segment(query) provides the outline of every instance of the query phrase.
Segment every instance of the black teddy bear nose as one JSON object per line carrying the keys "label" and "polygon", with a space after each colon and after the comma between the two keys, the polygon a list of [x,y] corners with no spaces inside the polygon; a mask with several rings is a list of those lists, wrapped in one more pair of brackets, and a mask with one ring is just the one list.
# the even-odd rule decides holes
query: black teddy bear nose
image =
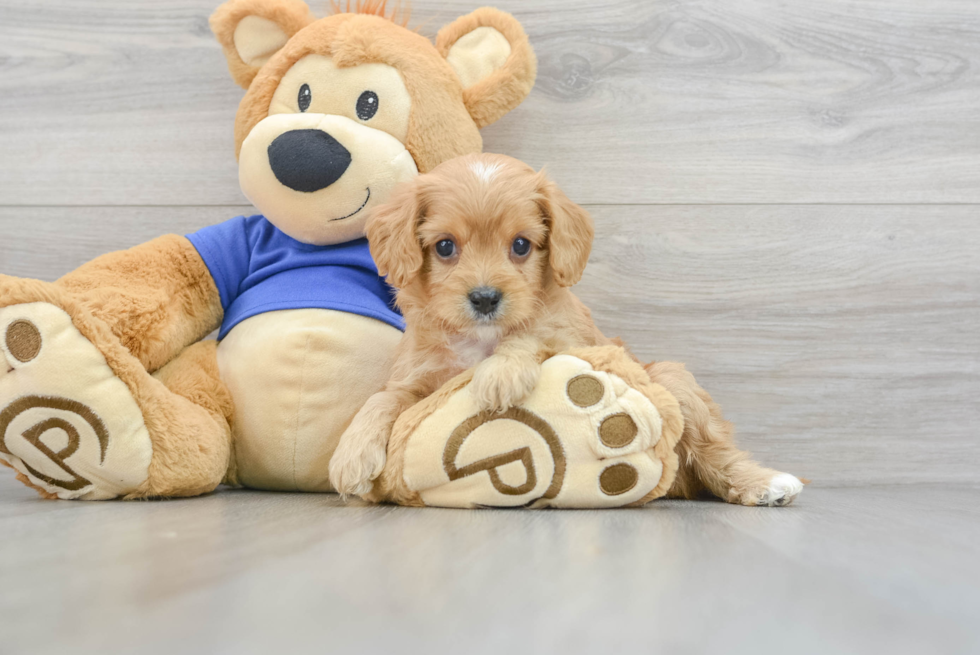
{"label": "black teddy bear nose", "polygon": [[346,148],[326,132],[316,129],[303,129],[285,132],[276,138],[268,147],[268,155],[271,168],[277,179],[285,186],[296,191],[311,193],[327,187],[335,182],[345,173],[351,162],[351,154]]}

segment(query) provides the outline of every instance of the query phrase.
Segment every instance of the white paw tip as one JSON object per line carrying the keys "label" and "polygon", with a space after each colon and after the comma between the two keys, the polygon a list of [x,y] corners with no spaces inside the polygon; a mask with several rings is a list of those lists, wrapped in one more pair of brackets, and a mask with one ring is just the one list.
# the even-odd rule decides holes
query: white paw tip
{"label": "white paw tip", "polygon": [[337,490],[342,500],[347,501],[357,497],[361,497],[368,493],[372,490],[373,486],[370,482],[362,483],[350,486],[342,490]]}
{"label": "white paw tip", "polygon": [[796,477],[787,473],[780,473],[772,478],[768,487],[766,497],[763,503],[772,506],[782,506],[790,504],[800,493],[803,488],[803,483]]}

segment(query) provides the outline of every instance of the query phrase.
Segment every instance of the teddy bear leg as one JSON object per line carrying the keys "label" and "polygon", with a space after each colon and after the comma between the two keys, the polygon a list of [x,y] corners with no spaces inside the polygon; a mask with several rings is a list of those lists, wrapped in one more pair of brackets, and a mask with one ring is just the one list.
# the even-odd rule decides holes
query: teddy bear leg
{"label": "teddy bear leg", "polygon": [[223,481],[232,484],[237,484],[231,453],[232,443],[231,426],[234,410],[231,394],[219,375],[216,352],[218,342],[210,340],[188,346],[177,358],[152,375],[173,394],[170,398],[173,410],[178,411],[182,424],[180,429],[159,434],[154,441],[154,457],[146,487],[137,493],[149,496],[192,496],[211,491]]}
{"label": "teddy bear leg", "polygon": [[519,405],[502,412],[484,409],[469,385],[472,372],[462,374],[400,416],[392,431],[386,467],[367,499],[392,501],[405,505],[592,508],[640,505],[667,493],[678,465],[674,449],[684,425],[677,401],[662,387],[652,383],[643,369],[620,347],[606,346],[572,350],[543,361],[538,385]]}
{"label": "teddy bear leg", "polygon": [[781,506],[791,503],[802,491],[803,483],[793,475],[764,467],[752,460],[749,454],[737,448],[734,442],[734,428],[722,415],[721,409],[682,364],[673,362],[654,362],[645,367],[652,381],[663,386],[678,400],[684,419],[684,429],[676,450],[680,460],[680,467],[673,485],[668,493],[669,497],[696,498],[703,489],[730,503],[754,506],[758,505]]}
{"label": "teddy bear leg", "polygon": [[[0,306],[0,461],[17,470],[19,479],[45,496],[66,499],[98,499],[199,494],[212,488],[221,480],[200,464],[205,458],[200,444],[209,435],[227,433],[227,420],[223,428],[206,409],[175,393],[153,378],[104,323],[63,290],[43,282],[7,278],[2,289]],[[179,462],[173,455],[184,448]]]}
{"label": "teddy bear leg", "polygon": [[[36,301],[14,304],[0,309],[0,460],[18,472],[18,479],[41,492],[41,496],[68,499],[107,499],[127,495],[146,481],[153,453],[152,442],[136,395],[126,379],[150,378],[138,361],[129,356],[106,327],[43,283],[32,283],[41,290]],[[73,320],[76,311],[82,330]]]}
{"label": "teddy bear leg", "polygon": [[[130,354],[140,361],[147,371],[155,371],[173,359],[187,346],[201,340],[219,326],[222,314],[220,296],[208,269],[194,247],[185,236],[166,235],[127,250],[104,254],[66,275],[50,286],[77,301],[93,316],[109,328]],[[9,278],[0,282],[0,288],[8,281],[13,289],[26,281]],[[0,305],[4,304],[3,295],[0,291]]]}

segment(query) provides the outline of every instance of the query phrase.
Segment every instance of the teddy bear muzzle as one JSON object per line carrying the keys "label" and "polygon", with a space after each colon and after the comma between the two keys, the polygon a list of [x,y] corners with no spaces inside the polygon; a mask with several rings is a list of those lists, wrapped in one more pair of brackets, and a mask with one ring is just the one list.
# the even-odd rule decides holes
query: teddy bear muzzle
{"label": "teddy bear muzzle", "polygon": [[241,187],[246,196],[275,227],[296,240],[313,245],[332,245],[363,237],[365,221],[371,207],[386,200],[395,185],[419,175],[414,159],[401,141],[386,132],[366,126],[346,117],[330,114],[273,114],[259,122],[244,140],[239,159],[239,178]]}

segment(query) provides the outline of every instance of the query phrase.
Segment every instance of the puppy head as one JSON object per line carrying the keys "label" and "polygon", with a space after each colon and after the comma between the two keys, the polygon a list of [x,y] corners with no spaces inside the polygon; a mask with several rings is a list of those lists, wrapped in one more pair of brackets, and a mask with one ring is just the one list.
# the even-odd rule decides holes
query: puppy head
{"label": "puppy head", "polygon": [[500,155],[481,154],[456,157],[397,189],[388,203],[379,206],[368,220],[367,234],[378,269],[399,291],[399,304],[407,314],[422,310],[426,321],[438,323],[443,330],[460,334],[491,327],[509,333],[529,324],[554,286],[570,286],[579,280],[587,263],[593,235],[592,219],[585,210],[570,201],[552,181],[520,161]]}

